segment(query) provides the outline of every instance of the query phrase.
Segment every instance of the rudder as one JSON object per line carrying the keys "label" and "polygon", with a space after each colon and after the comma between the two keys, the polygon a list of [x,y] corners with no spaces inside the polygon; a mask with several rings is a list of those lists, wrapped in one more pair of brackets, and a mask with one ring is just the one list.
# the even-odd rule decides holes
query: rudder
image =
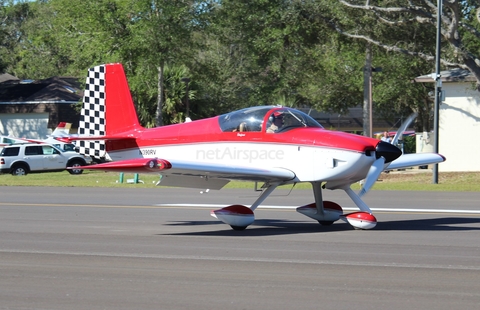
{"label": "rudder", "polygon": [[132,131],[137,131],[142,129],[139,123],[122,64],[117,63],[100,65],[89,69],[86,82],[83,105],[81,112],[78,132],[80,136],[85,136],[104,137],[104,139],[85,141],[80,140],[79,149],[80,153],[96,157],[105,157],[106,150],[105,146],[109,136],[121,135],[123,133],[127,133],[132,134]]}

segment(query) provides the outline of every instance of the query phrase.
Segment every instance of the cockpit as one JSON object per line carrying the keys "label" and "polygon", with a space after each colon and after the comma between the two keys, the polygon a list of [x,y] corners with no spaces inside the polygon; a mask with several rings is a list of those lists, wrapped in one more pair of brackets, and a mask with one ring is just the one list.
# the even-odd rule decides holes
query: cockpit
{"label": "cockpit", "polygon": [[219,117],[219,124],[223,132],[257,132],[276,133],[285,132],[297,128],[313,127],[322,128],[322,126],[310,116],[298,110],[284,107],[268,106],[256,106],[224,114]]}

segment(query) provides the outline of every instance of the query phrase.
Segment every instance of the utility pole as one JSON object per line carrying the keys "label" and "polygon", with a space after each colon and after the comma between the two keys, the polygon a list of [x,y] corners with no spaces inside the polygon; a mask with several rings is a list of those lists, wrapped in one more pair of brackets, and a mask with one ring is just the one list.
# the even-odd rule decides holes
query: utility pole
{"label": "utility pole", "polygon": [[372,137],[372,102],[371,97],[372,99],[371,92],[371,66],[372,62],[371,47],[370,43],[367,43],[366,54],[366,59],[364,69],[363,71],[364,75],[364,79],[363,114],[363,135],[366,136]]}
{"label": "utility pole", "polygon": [[[436,69],[434,78],[435,82],[435,93],[434,116],[434,152],[437,153],[439,152],[439,113],[440,101],[442,97],[442,82],[440,74],[440,60],[441,38],[441,23],[442,9],[443,5],[442,0],[437,0],[437,23],[436,46]],[[432,184],[438,184],[438,163],[433,165],[433,173]]]}

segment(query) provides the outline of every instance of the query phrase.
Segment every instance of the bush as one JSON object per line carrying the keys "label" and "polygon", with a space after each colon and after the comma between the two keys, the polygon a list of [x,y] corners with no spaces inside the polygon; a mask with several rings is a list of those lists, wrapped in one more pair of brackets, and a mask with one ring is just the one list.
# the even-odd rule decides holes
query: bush
{"label": "bush", "polygon": [[415,153],[416,153],[416,137],[414,136],[408,136],[404,138],[403,143],[403,150],[404,154]]}

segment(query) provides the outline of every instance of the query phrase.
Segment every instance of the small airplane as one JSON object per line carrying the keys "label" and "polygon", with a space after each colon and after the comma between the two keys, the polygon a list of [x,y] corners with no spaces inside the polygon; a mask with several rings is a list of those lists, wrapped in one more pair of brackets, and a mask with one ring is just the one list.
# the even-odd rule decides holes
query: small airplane
{"label": "small airplane", "polygon": [[20,139],[9,136],[0,136],[0,148],[2,148],[7,145],[19,143],[22,143],[29,142],[23,139]]}
{"label": "small airplane", "polygon": [[57,138],[75,137],[76,136],[69,133],[71,128],[71,123],[64,122],[60,122],[52,133],[53,134],[48,135],[46,139],[17,138],[9,136],[0,136],[0,148],[6,145],[24,143],[37,143],[42,144],[44,143],[56,146],[58,148],[63,151],[75,151],[75,146],[71,142],[67,142],[61,141]]}
{"label": "small airplane", "polygon": [[[321,225],[330,225],[341,218],[357,229],[371,229],[377,224],[377,220],[361,197],[369,191],[383,171],[443,162],[446,158],[437,153],[403,154],[395,145],[372,138],[336,131],[327,130],[307,114],[292,108],[277,106],[256,106],[205,119],[148,129],[140,126],[122,65],[117,63],[101,65],[89,69],[79,127],[79,136],[66,139],[78,141],[78,151],[85,155],[107,158],[108,162],[85,168],[96,170],[136,173],[151,173],[162,174],[160,185],[208,189],[220,189],[232,180],[263,182],[262,191],[250,207],[234,204],[211,212],[212,216],[229,225],[236,230],[242,230],[254,222],[254,210],[279,186],[307,182],[312,185],[314,202],[297,208],[298,212],[318,221]],[[342,208],[334,202],[322,200],[322,190],[344,190],[360,211],[344,215]],[[363,187],[357,195],[351,188],[351,184],[364,179]]]}

